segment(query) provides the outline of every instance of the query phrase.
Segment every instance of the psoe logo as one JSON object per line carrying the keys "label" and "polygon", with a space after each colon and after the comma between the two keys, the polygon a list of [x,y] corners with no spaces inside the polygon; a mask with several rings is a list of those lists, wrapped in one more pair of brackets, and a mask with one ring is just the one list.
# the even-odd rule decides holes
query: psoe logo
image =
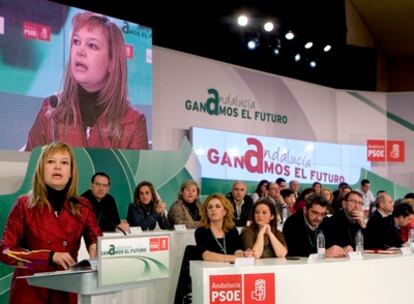
{"label": "psoe logo", "polygon": [[155,251],[164,251],[169,249],[169,241],[168,237],[159,237],[155,238],[150,238],[150,252]]}
{"label": "psoe logo", "polygon": [[45,41],[50,41],[51,39],[51,27],[46,25],[35,23],[24,21],[23,24],[23,35],[25,39],[33,39]]}
{"label": "psoe logo", "polygon": [[276,298],[275,293],[275,277],[274,273],[255,273],[251,274],[244,274],[244,291],[245,289],[244,298],[244,304],[259,304],[275,303]]}

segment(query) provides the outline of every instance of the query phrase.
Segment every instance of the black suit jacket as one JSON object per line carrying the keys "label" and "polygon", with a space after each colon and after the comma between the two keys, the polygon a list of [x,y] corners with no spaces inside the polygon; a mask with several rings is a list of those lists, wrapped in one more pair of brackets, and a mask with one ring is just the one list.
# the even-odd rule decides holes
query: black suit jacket
{"label": "black suit jacket", "polygon": [[236,204],[235,203],[234,198],[231,192],[226,194],[226,198],[232,203],[234,210],[234,221],[237,227],[238,226],[246,226],[247,221],[249,220],[249,216],[253,205],[253,201],[250,196],[246,195],[244,197],[244,202],[242,206],[241,214],[239,218],[237,216]]}

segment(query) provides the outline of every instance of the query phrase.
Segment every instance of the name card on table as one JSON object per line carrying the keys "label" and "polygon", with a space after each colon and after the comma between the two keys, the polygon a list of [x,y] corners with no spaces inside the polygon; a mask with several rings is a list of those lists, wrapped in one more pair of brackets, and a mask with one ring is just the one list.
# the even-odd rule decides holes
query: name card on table
{"label": "name card on table", "polygon": [[411,248],[409,247],[402,247],[400,248],[402,255],[412,255],[413,253]]}
{"label": "name card on table", "polygon": [[350,259],[351,260],[363,260],[363,257],[362,252],[358,252],[352,251],[354,252],[348,252],[348,256]]}
{"label": "name card on table", "polygon": [[310,254],[308,258],[307,263],[315,263],[322,262],[323,260],[319,254],[317,253],[313,253],[315,254]]}
{"label": "name card on table", "polygon": [[187,229],[185,225],[183,224],[175,224],[174,226],[174,230],[177,231],[187,231]]}
{"label": "name card on table", "polygon": [[141,227],[140,226],[136,226],[134,227],[130,227],[130,229],[129,229],[131,234],[142,234],[142,232],[143,232]]}
{"label": "name card on table", "polygon": [[238,257],[237,259],[236,257],[234,264],[236,267],[243,266],[251,266],[255,265],[255,258],[253,257]]}

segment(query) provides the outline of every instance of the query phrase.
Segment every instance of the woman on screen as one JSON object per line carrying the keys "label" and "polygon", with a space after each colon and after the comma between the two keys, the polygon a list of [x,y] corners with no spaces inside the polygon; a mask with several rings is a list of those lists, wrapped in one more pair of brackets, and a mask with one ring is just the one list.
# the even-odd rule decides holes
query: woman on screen
{"label": "woman on screen", "polygon": [[128,98],[127,77],[127,63],[124,39],[120,29],[106,17],[89,12],[83,12],[75,15],[72,21],[73,27],[70,43],[70,54],[64,78],[63,91],[58,94],[46,98],[29,133],[25,149],[29,151],[38,146],[44,145],[54,141],[60,141],[78,147],[114,148],[125,149],[148,149],[146,117],[132,106]]}
{"label": "woman on screen", "polygon": [[277,227],[278,219],[276,208],[273,202],[272,202],[267,198],[261,198],[254,204],[250,219],[252,223],[250,226],[244,228],[241,235],[242,237],[244,248],[251,248],[254,252],[255,258],[285,257],[287,253],[287,247],[282,232],[279,231]]}
{"label": "woman on screen", "polygon": [[91,206],[87,200],[79,196],[77,187],[78,181],[78,172],[73,153],[67,145],[62,143],[53,143],[44,147],[39,158],[33,180],[33,184],[31,192],[18,198],[8,217],[0,244],[0,260],[5,264],[16,267],[10,287],[10,303],[78,303],[76,294],[69,293],[30,286],[25,279],[17,279],[17,277],[32,275],[38,272],[49,272],[66,269],[75,264],[82,236],[83,236],[91,258],[95,258],[97,237],[102,235]]}
{"label": "woman on screen", "polygon": [[224,195],[219,193],[215,193],[207,197],[201,208],[201,216],[200,227],[195,230],[195,241],[200,254],[205,261],[226,262],[234,262],[237,257],[245,257],[252,256],[253,252],[249,249],[243,252],[242,240],[234,223],[233,218],[234,211],[232,205]]}

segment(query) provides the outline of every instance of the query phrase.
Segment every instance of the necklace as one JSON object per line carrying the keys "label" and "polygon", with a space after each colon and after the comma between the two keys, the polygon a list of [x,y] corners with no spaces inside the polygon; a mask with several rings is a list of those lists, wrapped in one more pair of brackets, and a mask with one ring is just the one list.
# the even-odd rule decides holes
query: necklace
{"label": "necklace", "polygon": [[215,236],[212,230],[210,228],[211,233],[213,236],[216,242],[220,248],[220,251],[221,249],[222,253],[227,254],[226,245],[225,233],[224,235],[222,241],[223,239],[223,244],[221,244],[221,243]]}

